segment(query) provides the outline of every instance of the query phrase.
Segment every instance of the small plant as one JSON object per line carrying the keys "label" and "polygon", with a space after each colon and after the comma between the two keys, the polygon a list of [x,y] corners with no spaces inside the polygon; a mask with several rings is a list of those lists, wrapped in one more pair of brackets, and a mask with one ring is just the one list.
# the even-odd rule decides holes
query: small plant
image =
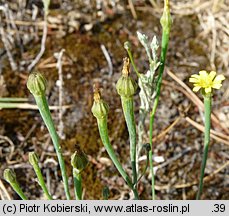
{"label": "small plant", "polygon": [[81,174],[84,169],[85,169],[88,164],[88,161],[87,156],[77,145],[76,148],[77,148],[75,152],[71,157],[72,173],[73,173],[74,187],[75,197],[77,200],[81,200],[82,198],[82,179]]}
{"label": "small plant", "polygon": [[39,160],[38,157],[35,152],[30,152],[29,155],[29,161],[31,165],[32,165],[35,172],[37,176],[38,180],[39,183],[47,199],[51,200],[53,199],[49,192],[48,191],[48,190],[45,183],[41,170],[38,163]]}
{"label": "small plant", "polygon": [[204,173],[206,165],[208,155],[208,151],[210,140],[211,117],[211,107],[212,101],[213,89],[220,89],[222,85],[222,81],[226,78],[222,75],[217,75],[216,77],[216,72],[212,71],[209,73],[205,71],[201,71],[200,70],[199,75],[195,74],[190,77],[189,82],[193,83],[194,85],[193,91],[197,93],[200,89],[202,95],[204,99],[204,112],[205,122],[204,143],[204,150],[202,162],[201,166],[201,170],[200,177],[198,193],[197,194],[196,199],[200,199],[202,193],[203,187],[203,183]]}
{"label": "small plant", "polygon": [[22,190],[16,178],[16,175],[14,171],[10,169],[5,169],[4,172],[4,179],[11,185],[14,190],[21,198],[21,199],[26,200],[28,199]]}
{"label": "small plant", "polygon": [[[69,187],[68,182],[68,177],[66,171],[64,159],[62,154],[62,150],[59,142],[59,138],[56,131],[51,115],[48,104],[45,94],[46,86],[46,80],[39,72],[35,72],[30,74],[27,82],[27,86],[31,93],[33,94],[42,118],[48,130],[54,145],[59,162],[62,177],[64,185],[65,192],[67,199],[71,199]],[[71,159],[71,163],[73,168],[72,173],[73,173],[74,187],[75,195],[76,199],[81,200],[82,198],[82,184],[81,175],[82,171],[87,167],[88,161],[86,154],[81,150],[79,146],[76,146],[76,152],[72,155]],[[51,200],[53,199],[49,192],[47,188],[40,168],[38,162],[39,161],[38,156],[33,152],[29,152],[29,161],[33,168],[36,174],[38,179],[38,183],[39,183],[47,199]],[[15,172],[9,168],[4,171],[4,179],[8,182],[22,199],[27,199],[27,198],[20,187],[17,181]]]}
{"label": "small plant", "polygon": [[98,88],[94,87],[94,102],[92,108],[92,112],[95,117],[96,117],[99,131],[101,139],[105,148],[113,162],[119,172],[130,188],[133,192],[136,200],[137,198],[138,200],[138,195],[137,190],[131,179],[128,175],[123,168],[116,155],[110,142],[108,134],[107,121],[108,111],[108,107],[107,103],[103,100],[102,99]]}
{"label": "small plant", "polygon": [[51,115],[45,94],[46,86],[46,81],[44,77],[39,73],[31,73],[29,77],[27,82],[27,86],[31,93],[33,94],[43,120],[49,132],[53,142],[59,162],[63,180],[65,191],[65,192],[67,199],[71,199],[68,184],[68,178],[66,172],[65,164],[63,156],[61,147],[59,143],[59,138],[56,131]]}

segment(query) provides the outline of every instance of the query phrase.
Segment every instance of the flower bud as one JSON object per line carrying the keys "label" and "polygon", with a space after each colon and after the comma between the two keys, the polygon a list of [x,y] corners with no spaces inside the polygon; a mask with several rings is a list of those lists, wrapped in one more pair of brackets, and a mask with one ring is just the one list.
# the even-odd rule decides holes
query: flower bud
{"label": "flower bud", "polygon": [[100,119],[101,118],[106,118],[108,113],[109,108],[107,103],[103,100],[102,101],[100,93],[98,89],[95,89],[94,92],[94,102],[91,110],[93,114],[95,117]]}
{"label": "flower bud", "polygon": [[50,0],[42,0],[43,2],[45,14],[47,16],[49,12],[49,10]]}
{"label": "flower bud", "polygon": [[167,0],[163,1],[165,2],[164,5],[164,10],[162,16],[160,20],[161,25],[164,31],[166,31],[168,34],[170,31],[170,29],[172,24],[172,20],[171,16],[170,11],[169,1]]}
{"label": "flower bud", "polygon": [[77,148],[77,149],[73,155],[71,157],[71,163],[72,167],[78,171],[79,174],[82,170],[84,170],[88,164],[88,160],[87,156],[84,152],[79,149],[81,148]]}
{"label": "flower bud", "polygon": [[27,87],[31,93],[35,96],[43,95],[45,94],[46,86],[46,79],[38,72],[34,72],[30,74],[27,82]]}
{"label": "flower bud", "polygon": [[29,155],[29,161],[32,166],[34,166],[36,163],[37,165],[39,160],[37,154],[34,152],[30,152]]}
{"label": "flower bud", "polygon": [[124,47],[127,51],[131,49],[131,45],[129,41],[127,41],[124,43]]}
{"label": "flower bud", "polygon": [[7,182],[11,184],[12,183],[16,183],[17,182],[16,178],[16,174],[13,170],[9,169],[5,169],[4,172],[3,177],[4,175],[4,178]]}
{"label": "flower bud", "polygon": [[116,85],[116,87],[118,94],[122,97],[130,98],[131,97],[134,95],[137,89],[137,84],[130,76],[129,78],[130,69],[130,65],[129,58],[124,58],[124,63],[122,71],[122,76],[118,81]]}

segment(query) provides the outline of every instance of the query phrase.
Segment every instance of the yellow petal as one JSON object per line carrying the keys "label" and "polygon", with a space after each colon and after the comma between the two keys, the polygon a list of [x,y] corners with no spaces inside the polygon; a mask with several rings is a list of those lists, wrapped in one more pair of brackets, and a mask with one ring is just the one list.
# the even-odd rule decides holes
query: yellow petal
{"label": "yellow petal", "polygon": [[191,75],[192,78],[197,78],[198,80],[200,76],[196,74]]}
{"label": "yellow petal", "polygon": [[225,79],[224,75],[217,75],[214,80],[213,82],[215,83],[216,82],[220,82],[221,84],[221,81],[225,80]]}
{"label": "yellow petal", "polygon": [[218,83],[213,83],[212,88],[219,89],[222,87],[222,84]]}
{"label": "yellow petal", "polygon": [[204,76],[203,77],[208,75],[206,71],[203,70],[199,72],[200,76]]}
{"label": "yellow petal", "polygon": [[216,72],[215,71],[211,71],[209,75],[209,77],[211,80],[211,81],[215,78],[216,74]]}
{"label": "yellow petal", "polygon": [[199,86],[195,86],[193,89],[194,92],[198,92],[199,91],[201,87]]}
{"label": "yellow petal", "polygon": [[198,79],[194,78],[190,77],[192,78],[189,78],[189,82],[195,83],[198,82]]}
{"label": "yellow petal", "polygon": [[209,88],[205,88],[205,92],[208,93],[212,92],[211,91],[211,87],[207,87]]}

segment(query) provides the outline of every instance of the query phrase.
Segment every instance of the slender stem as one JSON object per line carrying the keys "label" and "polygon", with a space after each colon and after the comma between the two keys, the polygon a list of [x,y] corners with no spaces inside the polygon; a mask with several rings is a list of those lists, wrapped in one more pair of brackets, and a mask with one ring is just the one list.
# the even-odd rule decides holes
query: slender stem
{"label": "slender stem", "polygon": [[140,74],[134,61],[133,56],[130,49],[128,47],[127,52],[128,54],[132,65],[136,74],[137,74],[138,78],[140,78]]}
{"label": "slender stem", "polygon": [[61,171],[64,187],[66,196],[68,200],[71,199],[68,184],[68,179],[66,171],[66,169],[61,147],[59,143],[59,138],[55,129],[53,121],[51,115],[48,105],[45,95],[34,95],[34,97],[36,101],[38,107],[43,120],[49,132],[55,148],[59,163]]}
{"label": "slender stem", "polygon": [[76,200],[82,200],[82,180],[81,173],[80,173],[75,169],[73,167],[73,173],[74,185],[74,189]]}
{"label": "slender stem", "polygon": [[138,179],[138,183],[141,179],[145,174],[147,170],[149,161],[149,154],[147,151],[147,158],[145,167],[142,173]]}
{"label": "slender stem", "polygon": [[12,187],[17,194],[24,200],[28,200],[27,196],[25,195],[17,181],[15,182],[9,182]]}
{"label": "slender stem", "polygon": [[137,179],[136,160],[136,129],[134,115],[133,97],[129,98],[123,97],[121,97],[123,111],[127,126],[129,134],[130,144],[130,153],[131,163],[133,175],[133,183],[135,184],[137,183]]}
{"label": "slender stem", "polygon": [[137,75],[142,87],[142,89],[146,99],[147,99],[148,104],[149,103],[148,99],[144,86],[141,76],[141,75],[138,70],[133,58],[133,56],[129,47],[128,49],[126,49],[132,65],[134,70]]}
{"label": "slender stem", "polygon": [[44,193],[48,200],[52,200],[53,199],[49,192],[48,191],[48,190],[45,183],[41,170],[38,164],[39,163],[33,163],[32,165],[35,172],[37,176],[38,180],[39,183]]}
{"label": "slender stem", "polygon": [[196,198],[198,201],[201,197],[201,196],[203,189],[203,181],[204,175],[207,159],[208,153],[208,149],[210,141],[210,137],[211,119],[211,96],[204,96],[204,106],[205,124],[204,142],[204,153],[202,161],[201,168],[200,179],[198,192]]}
{"label": "slender stem", "polygon": [[108,153],[108,154],[112,160],[117,169],[121,175],[128,185],[132,190],[134,193],[135,199],[139,199],[137,191],[135,187],[134,188],[131,180],[127,173],[125,172],[114,151],[110,142],[108,135],[107,122],[107,118],[97,118],[97,120],[100,136],[103,143]]}
{"label": "slender stem", "polygon": [[152,188],[152,198],[154,201],[155,197],[155,180],[153,168],[153,157],[152,159],[153,154],[153,150],[152,146],[153,146],[152,142],[153,134],[153,126],[156,112],[159,100],[163,73],[165,64],[166,56],[169,40],[171,21],[169,9],[169,1],[166,0],[165,3],[164,12],[161,19],[161,23],[163,28],[162,36],[161,51],[160,61],[161,65],[160,66],[159,71],[156,88],[156,95],[152,110],[150,114],[150,144],[151,150],[149,151],[150,165],[150,170],[152,178],[151,180]]}

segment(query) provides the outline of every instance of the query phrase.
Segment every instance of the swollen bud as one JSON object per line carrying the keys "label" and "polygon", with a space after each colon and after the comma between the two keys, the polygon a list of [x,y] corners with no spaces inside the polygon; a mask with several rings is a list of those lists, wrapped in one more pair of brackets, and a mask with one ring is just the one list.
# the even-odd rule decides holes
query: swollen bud
{"label": "swollen bud", "polygon": [[106,118],[107,118],[109,108],[107,103],[103,100],[101,98],[100,92],[98,88],[94,88],[94,102],[91,110],[94,116],[99,119]]}
{"label": "swollen bud", "polygon": [[46,83],[47,83],[45,78],[38,72],[34,72],[30,74],[27,82],[27,87],[31,93],[35,96],[44,95],[45,93],[46,87]]}
{"label": "swollen bud", "polygon": [[161,25],[164,31],[165,31],[169,34],[172,23],[172,20],[170,12],[169,0],[164,0],[164,10],[162,16],[160,20]]}
{"label": "swollen bud", "polygon": [[49,12],[49,10],[50,0],[42,0],[43,2],[45,14],[47,16]]}
{"label": "swollen bud", "polygon": [[130,65],[129,58],[125,58],[123,59],[124,63],[122,71],[122,75],[120,79],[118,81],[116,85],[116,88],[118,93],[121,97],[132,98],[135,93],[137,89],[137,83],[129,76],[130,72]]}
{"label": "swollen bud", "polygon": [[17,182],[16,178],[16,174],[13,170],[9,169],[5,169],[4,172],[3,177],[4,175],[4,178],[8,183],[13,184],[11,183],[16,183]]}
{"label": "swollen bud", "polygon": [[131,45],[129,41],[127,41],[124,43],[124,47],[127,51],[131,49]]}
{"label": "swollen bud", "polygon": [[37,154],[34,152],[30,152],[29,155],[29,161],[32,166],[36,165],[36,163],[37,165],[39,160]]}
{"label": "swollen bud", "polygon": [[72,167],[78,171],[78,173],[79,173],[85,169],[88,164],[88,159],[86,154],[83,151],[82,152],[78,146],[77,149],[73,155],[71,157],[71,163]]}

